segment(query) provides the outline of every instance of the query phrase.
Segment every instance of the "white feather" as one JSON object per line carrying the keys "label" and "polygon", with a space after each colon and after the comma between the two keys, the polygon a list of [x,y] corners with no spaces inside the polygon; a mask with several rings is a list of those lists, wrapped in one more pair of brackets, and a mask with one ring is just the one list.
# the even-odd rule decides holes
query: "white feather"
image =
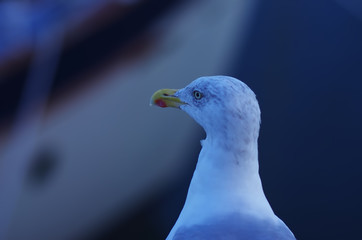
{"label": "white feather", "polygon": [[[243,239],[243,236],[251,240],[254,233],[263,236],[279,233],[286,237],[280,239],[294,239],[293,235],[280,219],[274,214],[264,194],[258,171],[258,147],[257,143],[260,123],[260,110],[255,95],[248,86],[235,78],[224,76],[215,76],[211,77],[204,77],[197,79],[183,89],[179,90],[175,95],[187,104],[180,106],[205,129],[207,136],[202,142],[202,148],[183,209],[167,240],[176,239],[191,239],[190,236],[198,236],[194,239],[212,239],[206,231],[211,231],[214,235],[218,231],[228,231],[225,226],[231,226],[228,239]],[[199,100],[194,97],[194,91],[200,91],[203,97]],[[240,236],[231,236],[230,232],[234,232]],[[192,235],[187,231],[194,231]],[[221,223],[224,227],[218,228]]]}

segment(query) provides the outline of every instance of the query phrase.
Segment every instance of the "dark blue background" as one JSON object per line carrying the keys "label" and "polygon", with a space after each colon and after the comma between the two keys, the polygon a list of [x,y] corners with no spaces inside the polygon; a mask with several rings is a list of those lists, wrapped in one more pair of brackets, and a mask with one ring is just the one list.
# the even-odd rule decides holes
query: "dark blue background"
{"label": "dark blue background", "polygon": [[[234,76],[248,84],[256,93],[262,111],[262,122],[259,143],[260,172],[265,192],[276,214],[285,221],[298,239],[321,240],[362,239],[362,150],[362,0],[260,0],[248,26],[246,41],[234,46],[230,67],[223,74]],[[144,1],[137,5],[127,8],[105,27],[96,31],[80,41],[67,45],[61,51],[49,98],[67,87],[72,88],[78,84],[88,85],[90,77],[75,78],[97,67],[107,65],[115,49],[125,48],[152,25],[153,21],[190,1],[174,0]],[[190,147],[188,170],[179,174],[180,178],[170,182],[168,188],[155,192],[152,198],[145,200],[141,206],[126,216],[116,212],[96,230],[84,233],[84,239],[164,239],[174,224],[182,207],[201,146]],[[0,68],[0,124],[12,122],[18,110],[21,96],[29,69],[31,56],[26,56],[12,69]],[[66,2],[56,1],[58,12],[47,11],[50,1],[33,1],[34,6],[40,6],[33,18],[25,19],[30,25],[29,31],[41,30],[41,26],[49,23],[52,18],[56,19],[73,14]],[[51,149],[45,152],[29,175],[39,182],[46,182],[59,163],[50,161],[54,154]],[[8,44],[29,38],[3,34],[1,39],[0,54],[8,53]],[[0,31],[5,33],[13,27],[4,21],[0,26]],[[244,18],[240,17],[240,39],[244,39]],[[204,137],[204,132],[195,132],[195,142]],[[190,60],[190,68],[197,68],[197,63]],[[35,93],[33,97],[39,97],[40,93]]]}
{"label": "dark blue background", "polygon": [[[275,211],[289,226],[299,239],[362,239],[362,157],[361,151],[362,137],[362,27],[361,14],[357,15],[333,1],[261,1],[245,52],[240,59],[241,63],[235,66],[236,76],[248,83],[256,91],[262,110],[262,124],[259,144],[261,173],[265,192]],[[361,2],[353,11],[361,13],[362,7]]]}

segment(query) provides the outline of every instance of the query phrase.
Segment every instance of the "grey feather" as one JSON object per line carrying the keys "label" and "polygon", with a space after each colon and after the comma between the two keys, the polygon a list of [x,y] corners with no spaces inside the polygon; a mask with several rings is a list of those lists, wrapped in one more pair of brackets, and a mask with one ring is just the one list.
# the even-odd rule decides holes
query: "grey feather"
{"label": "grey feather", "polygon": [[243,217],[240,215],[235,215],[217,220],[211,220],[206,224],[195,225],[187,227],[180,226],[172,240],[295,240],[294,236],[285,224],[281,221],[276,224],[270,221],[247,217]]}
{"label": "grey feather", "polygon": [[[174,96],[184,103],[179,108],[187,113],[205,129],[207,137],[202,142],[202,148],[190,186],[184,207],[176,223],[168,236],[166,240],[295,240],[294,235],[288,228],[274,213],[264,194],[260,177],[258,173],[259,169],[258,160],[258,140],[260,124],[260,108],[254,92],[244,83],[234,78],[225,76],[212,76],[198,78],[186,87],[177,91]],[[201,93],[203,97],[198,99],[193,95],[195,91]]]}

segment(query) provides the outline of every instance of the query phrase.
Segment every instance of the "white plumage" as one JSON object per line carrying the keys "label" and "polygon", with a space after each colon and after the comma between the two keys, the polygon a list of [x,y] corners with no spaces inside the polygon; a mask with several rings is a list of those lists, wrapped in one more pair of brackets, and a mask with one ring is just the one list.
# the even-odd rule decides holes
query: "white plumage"
{"label": "white plumage", "polygon": [[166,240],[219,239],[229,240],[236,239],[262,240],[275,239],[295,239],[288,227],[275,215],[264,194],[258,170],[258,149],[257,144],[260,122],[260,109],[254,93],[246,84],[234,78],[225,76],[200,77],[184,88],[174,92],[171,96],[169,90],[166,95],[165,90],[161,90],[153,95],[152,102],[163,107],[178,107],[187,113],[203,127],[207,135],[206,139],[202,141],[202,148],[182,212]]}

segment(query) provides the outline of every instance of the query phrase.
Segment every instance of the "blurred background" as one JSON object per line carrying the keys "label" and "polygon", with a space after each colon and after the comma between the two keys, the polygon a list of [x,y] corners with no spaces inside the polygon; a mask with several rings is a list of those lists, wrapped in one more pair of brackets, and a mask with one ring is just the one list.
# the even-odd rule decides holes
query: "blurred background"
{"label": "blurred background", "polygon": [[10,1],[2,0],[0,4],[0,239],[12,240],[123,239],[164,239],[174,224],[182,207],[201,146],[199,141],[205,137],[203,130],[181,110],[149,108],[149,99],[154,91],[161,88],[182,88],[196,78],[205,75],[231,75],[247,83],[256,92],[262,111],[262,126],[259,140],[260,172],[265,192],[276,214],[287,223],[298,239],[362,239],[362,155],[361,151],[362,135],[362,2],[357,0],[292,1],[288,0],[157,0],[76,0],[72,1],[48,0],[26,0]]}

